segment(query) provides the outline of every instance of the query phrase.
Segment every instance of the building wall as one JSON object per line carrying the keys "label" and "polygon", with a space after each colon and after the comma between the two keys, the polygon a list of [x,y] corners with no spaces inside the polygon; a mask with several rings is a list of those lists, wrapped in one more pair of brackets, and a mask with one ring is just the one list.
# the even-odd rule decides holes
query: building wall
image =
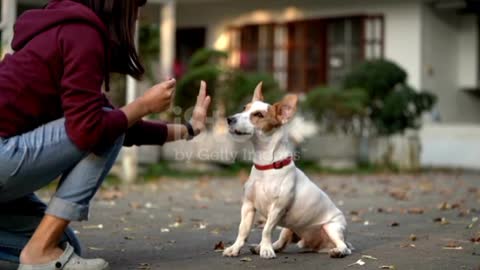
{"label": "building wall", "polygon": [[478,87],[479,71],[479,44],[478,21],[478,16],[474,15],[462,15],[459,22],[458,41],[458,79],[460,88],[465,89],[469,89]]}
{"label": "building wall", "polygon": [[421,162],[422,166],[427,167],[460,168],[473,169],[480,170],[480,139],[480,125],[440,124],[432,124],[424,127],[420,134],[422,148],[421,155]]}
{"label": "building wall", "polygon": [[471,26],[472,18],[465,15],[458,15],[453,11],[437,12],[427,5],[422,5],[422,51],[421,88],[431,91],[439,96],[437,108],[441,123],[480,123],[480,99],[462,90],[467,85],[473,87],[476,81],[473,75],[477,73],[478,57],[478,44],[475,40],[476,36],[476,27]]}
{"label": "building wall", "polygon": [[178,4],[178,27],[206,26],[208,30],[207,44],[211,47],[224,49],[227,43],[225,32],[228,26],[252,23],[281,22],[311,18],[355,15],[364,14],[383,14],[385,18],[385,54],[387,58],[395,61],[408,70],[410,83],[416,87],[420,87],[421,83],[420,61],[421,51],[420,41],[421,37],[421,5],[419,1],[411,0],[394,1],[384,0],[372,0],[368,1],[348,0],[341,1],[327,0],[296,0],[293,6],[292,1],[282,0],[267,0],[259,1],[246,0],[242,1],[229,1],[225,3],[201,4]]}

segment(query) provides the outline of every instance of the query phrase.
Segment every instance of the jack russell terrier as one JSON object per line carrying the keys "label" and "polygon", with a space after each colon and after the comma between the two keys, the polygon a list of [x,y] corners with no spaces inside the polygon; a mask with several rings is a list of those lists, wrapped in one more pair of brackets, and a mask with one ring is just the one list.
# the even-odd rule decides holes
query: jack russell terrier
{"label": "jack russell terrier", "polygon": [[[244,245],[253,225],[255,212],[266,218],[260,244],[252,248],[252,252],[259,254],[263,258],[271,259],[276,257],[275,252],[280,252],[290,243],[296,243],[301,248],[318,252],[328,252],[332,258],[340,258],[351,254],[352,245],[345,241],[346,220],[343,214],[335,205],[325,192],[319,188],[299,169],[295,165],[293,159],[293,152],[290,148],[286,125],[293,117],[296,111],[298,99],[296,95],[286,95],[283,100],[272,105],[263,102],[262,82],[256,87],[252,102],[246,105],[244,111],[228,118],[229,132],[237,138],[252,141],[255,149],[254,162],[249,179],[245,184],[241,216],[238,235],[234,244],[224,250],[223,255],[229,257],[238,256],[240,250]],[[272,231],[277,225],[283,228],[277,241],[272,244]]]}

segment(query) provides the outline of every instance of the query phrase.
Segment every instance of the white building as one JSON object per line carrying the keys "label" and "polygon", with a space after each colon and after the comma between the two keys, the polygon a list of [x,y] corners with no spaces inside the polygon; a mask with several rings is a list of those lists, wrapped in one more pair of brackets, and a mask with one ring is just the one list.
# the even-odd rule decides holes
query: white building
{"label": "white building", "polygon": [[354,64],[363,59],[382,57],[395,61],[408,71],[410,84],[416,88],[430,90],[438,96],[438,105],[432,117],[436,122],[427,120],[421,134],[423,148],[421,161],[424,166],[480,168],[480,154],[479,19],[480,1],[456,0],[283,0],[245,0],[241,1],[227,0],[179,0],[177,6],[177,29],[206,29],[205,46],[228,50],[232,52],[232,63],[247,68],[273,72],[280,81],[291,91],[304,91],[317,84],[323,83],[335,85],[340,77]]}
{"label": "white building", "polygon": [[[305,91],[319,84],[337,85],[340,78],[358,62],[366,59],[383,57],[394,61],[407,70],[410,84],[419,90],[426,89],[438,95],[438,105],[431,120],[427,120],[421,134],[423,146],[422,163],[427,166],[480,168],[480,135],[480,128],[479,47],[479,21],[480,3],[472,0],[256,0],[149,0],[148,8],[143,9],[146,20],[157,20],[161,27],[161,52],[160,60],[163,74],[171,74],[174,59],[183,60],[189,56],[193,50],[204,46],[231,51],[230,64],[248,69],[272,72],[285,88],[291,91]],[[39,0],[19,0],[21,9],[29,5],[37,5],[47,2]],[[5,41],[9,35],[2,35]]]}

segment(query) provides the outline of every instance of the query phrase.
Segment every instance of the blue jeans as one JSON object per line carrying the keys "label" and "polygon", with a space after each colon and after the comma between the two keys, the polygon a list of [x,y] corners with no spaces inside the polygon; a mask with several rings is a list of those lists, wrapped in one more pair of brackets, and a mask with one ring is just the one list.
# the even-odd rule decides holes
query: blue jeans
{"label": "blue jeans", "polygon": [[[123,135],[113,145],[106,147],[103,153],[97,155],[81,151],[69,140],[65,128],[65,119],[60,119],[42,126],[30,132],[6,139],[0,138],[0,260],[18,262],[19,254],[35,230],[45,213],[70,221],[82,221],[88,219],[89,211],[89,203],[113,165],[123,144]],[[61,176],[57,190],[47,206],[32,193],[58,178]],[[62,241],[67,241],[74,247],[77,254],[81,253],[80,243],[70,228],[65,231]]]}

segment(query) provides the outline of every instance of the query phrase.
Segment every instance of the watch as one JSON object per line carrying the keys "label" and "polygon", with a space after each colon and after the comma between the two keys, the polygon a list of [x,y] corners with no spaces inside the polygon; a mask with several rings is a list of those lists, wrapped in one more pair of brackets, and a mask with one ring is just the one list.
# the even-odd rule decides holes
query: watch
{"label": "watch", "polygon": [[197,134],[195,134],[193,127],[190,122],[187,122],[184,124],[187,130],[188,134],[187,139],[186,137],[187,142],[188,140],[192,140]]}

